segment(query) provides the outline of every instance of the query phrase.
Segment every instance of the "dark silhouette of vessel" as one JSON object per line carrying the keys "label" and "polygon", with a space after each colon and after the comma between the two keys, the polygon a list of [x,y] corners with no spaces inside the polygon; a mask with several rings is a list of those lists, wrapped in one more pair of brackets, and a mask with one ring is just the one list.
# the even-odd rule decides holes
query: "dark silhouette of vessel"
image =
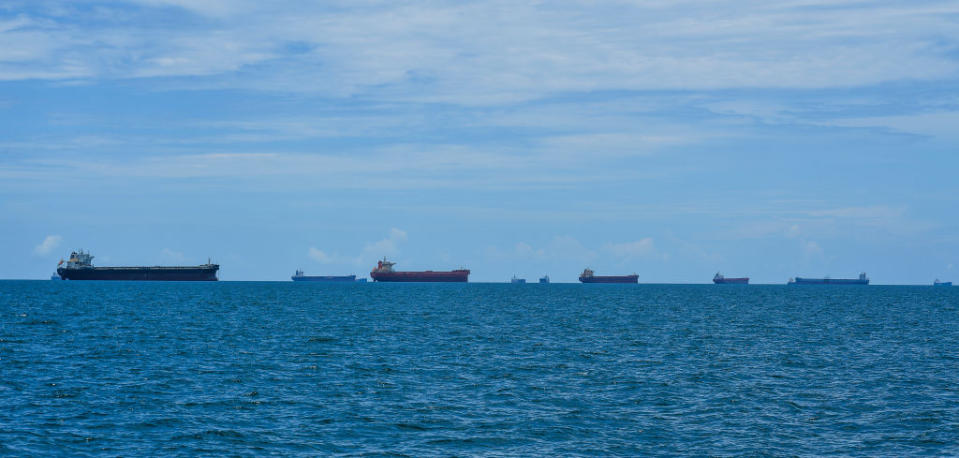
{"label": "dark silhouette of vessel", "polygon": [[591,269],[586,268],[580,276],[579,281],[583,283],[638,283],[638,274],[625,275],[621,276],[597,276]]}
{"label": "dark silhouette of vessel", "polygon": [[787,283],[791,285],[868,285],[870,280],[867,278],[866,273],[861,273],[857,279],[833,279],[828,277],[824,278],[810,278],[796,277]]}
{"label": "dark silhouette of vessel", "polygon": [[139,281],[218,281],[217,272],[220,265],[210,263],[194,266],[136,266],[114,267],[96,267],[91,263],[94,256],[82,250],[72,252],[65,266],[62,259],[58,264],[57,273],[62,280],[116,280]]}
{"label": "dark silhouette of vessel", "polygon": [[290,278],[294,281],[299,282],[356,282],[356,275],[332,276],[306,276],[302,270],[296,270],[295,274]]}
{"label": "dark silhouette of vessel", "polygon": [[716,273],[712,281],[716,284],[749,284],[749,277],[729,278],[725,277],[720,273]]}

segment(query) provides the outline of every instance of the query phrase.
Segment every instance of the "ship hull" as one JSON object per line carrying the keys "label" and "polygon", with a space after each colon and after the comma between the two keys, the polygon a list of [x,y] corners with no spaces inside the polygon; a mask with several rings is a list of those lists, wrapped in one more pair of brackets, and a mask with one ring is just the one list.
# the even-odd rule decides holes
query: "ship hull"
{"label": "ship hull", "polygon": [[217,281],[218,265],[205,265],[203,266],[161,267],[93,267],[71,268],[58,268],[57,273],[62,280],[97,280],[120,281]]}
{"label": "ship hull", "polygon": [[802,278],[798,277],[789,284],[798,285],[846,285],[850,286],[857,285],[869,285],[869,279],[840,279],[818,278]]}
{"label": "ship hull", "polygon": [[950,287],[952,286],[952,282],[936,282],[938,283],[934,283],[934,286],[945,287]]}
{"label": "ship hull", "polygon": [[731,278],[715,279],[712,281],[716,284],[749,284],[749,280],[748,276],[743,278]]}
{"label": "ship hull", "polygon": [[349,275],[347,276],[292,276],[291,279],[297,282],[356,282],[356,275]]}
{"label": "ship hull", "polygon": [[579,276],[579,281],[583,283],[638,283],[638,275],[612,276],[594,276],[587,277]]}
{"label": "ship hull", "polygon": [[457,270],[455,271],[427,271],[419,272],[409,271],[405,272],[401,271],[397,272],[371,272],[370,277],[376,282],[467,282],[470,270]]}

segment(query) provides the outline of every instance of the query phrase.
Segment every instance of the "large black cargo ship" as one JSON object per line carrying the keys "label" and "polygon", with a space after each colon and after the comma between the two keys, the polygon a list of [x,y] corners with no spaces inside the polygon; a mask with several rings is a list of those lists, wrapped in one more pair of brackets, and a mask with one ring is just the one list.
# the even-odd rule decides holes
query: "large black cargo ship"
{"label": "large black cargo ship", "polygon": [[116,280],[139,281],[217,281],[217,272],[220,265],[209,263],[196,266],[140,266],[118,267],[93,267],[92,262],[93,256],[81,250],[72,253],[65,267],[62,259],[58,265],[57,273],[62,280]]}

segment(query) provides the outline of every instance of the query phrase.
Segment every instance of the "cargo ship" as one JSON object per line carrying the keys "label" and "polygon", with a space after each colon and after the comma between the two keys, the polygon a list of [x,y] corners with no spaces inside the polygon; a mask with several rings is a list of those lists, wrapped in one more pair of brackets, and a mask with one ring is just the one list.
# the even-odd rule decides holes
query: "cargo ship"
{"label": "cargo ship", "polygon": [[548,275],[544,275],[543,277],[539,278],[539,283],[542,284],[548,284],[550,283],[550,279]]}
{"label": "cargo ship", "polygon": [[217,281],[217,273],[219,265],[210,263],[194,266],[140,266],[118,267],[94,267],[92,263],[94,256],[86,252],[80,250],[71,253],[65,267],[62,259],[58,264],[57,273],[62,280],[117,280],[140,281]]}
{"label": "cargo ship", "polygon": [[583,283],[638,283],[638,275],[636,274],[619,276],[598,276],[590,269],[587,267],[579,277],[579,281]]}
{"label": "cargo ship", "polygon": [[729,278],[724,277],[721,273],[716,273],[713,279],[714,284],[749,284],[749,277]]}
{"label": "cargo ship", "polygon": [[306,276],[302,270],[296,270],[295,274],[290,278],[294,281],[317,282],[356,282],[356,275],[332,276]]}
{"label": "cargo ship", "polygon": [[370,273],[370,277],[376,282],[467,282],[471,270],[465,269],[460,269],[449,271],[395,271],[392,267],[396,264],[385,259],[378,261],[377,265]]}
{"label": "cargo ship", "polygon": [[789,280],[788,284],[793,285],[868,285],[870,280],[867,278],[866,273],[861,273],[857,279],[834,279],[826,277],[827,278],[808,278],[798,277]]}
{"label": "cargo ship", "polygon": [[522,278],[519,278],[514,275],[511,279],[510,282],[512,284],[524,284],[526,283],[526,279]]}
{"label": "cargo ship", "polygon": [[933,284],[935,286],[947,286],[951,287],[952,286],[952,282],[951,281],[943,282],[938,279],[936,279]]}

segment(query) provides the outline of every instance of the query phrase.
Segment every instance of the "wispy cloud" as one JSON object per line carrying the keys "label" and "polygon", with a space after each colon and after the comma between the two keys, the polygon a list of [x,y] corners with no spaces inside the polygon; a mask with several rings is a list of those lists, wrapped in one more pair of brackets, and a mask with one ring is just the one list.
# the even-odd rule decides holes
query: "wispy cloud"
{"label": "wispy cloud", "polygon": [[892,219],[899,218],[904,214],[906,208],[883,206],[870,206],[866,207],[847,207],[806,211],[805,213],[814,217],[828,217],[853,219],[858,221],[884,223]]}
{"label": "wispy cloud", "polygon": [[545,261],[556,262],[589,262],[597,258],[598,254],[595,250],[588,247],[574,237],[567,235],[557,235],[541,246],[536,247],[526,242],[519,242],[511,249],[505,249],[495,246],[486,246],[484,253],[488,258],[499,260]]}
{"label": "wispy cloud", "polygon": [[59,235],[49,235],[44,238],[44,240],[34,248],[34,253],[38,255],[46,255],[50,253],[59,246],[62,241],[62,237]]}
{"label": "wispy cloud", "polygon": [[334,258],[329,255],[325,252],[321,250],[314,247],[310,247],[308,251],[308,256],[312,259],[320,263],[326,264],[334,262]]}
{"label": "wispy cloud", "polygon": [[[798,88],[846,87],[910,79],[931,79],[956,76],[957,62],[945,57],[956,44],[951,33],[959,6],[949,1],[931,1],[918,5],[868,1],[832,3],[743,1],[730,6],[707,1],[581,3],[573,1],[521,3],[506,0],[477,3],[327,3],[310,5],[294,2],[265,5],[255,2],[142,0],[87,9],[79,5],[63,5],[68,14],[45,11],[19,14],[0,23],[5,54],[0,54],[0,79],[129,78],[192,76],[213,77],[194,84],[290,91],[325,92],[336,95],[377,93],[380,97],[475,104],[501,103],[572,91],[777,87]],[[160,22],[148,20],[159,14],[180,19]],[[96,29],[83,25],[96,14]]]}
{"label": "wispy cloud", "polygon": [[959,112],[954,108],[948,111],[940,110],[929,112],[912,113],[905,115],[860,117],[856,118],[836,119],[828,121],[830,125],[849,127],[859,127],[866,128],[870,127],[887,129],[891,131],[951,140],[959,140],[959,134],[955,127],[959,122]]}
{"label": "wispy cloud", "polygon": [[905,206],[878,205],[822,208],[820,204],[807,202],[789,204],[769,205],[769,210],[746,215],[745,221],[738,222],[732,229],[716,233],[722,238],[745,239],[772,238],[781,238],[803,240],[808,237],[821,238],[841,238],[853,232],[861,237],[900,237],[904,235],[914,235],[934,229],[937,225],[929,220],[912,215]]}
{"label": "wispy cloud", "polygon": [[785,229],[784,234],[787,238],[795,238],[800,236],[802,232],[800,226],[797,224],[793,224]]}
{"label": "wispy cloud", "polygon": [[387,236],[379,240],[366,243],[357,255],[351,256],[334,253],[329,253],[315,247],[310,247],[306,254],[313,260],[323,264],[351,264],[357,266],[363,266],[368,265],[376,259],[385,256],[394,256],[400,253],[400,245],[407,241],[407,233],[401,229],[395,228],[391,228]]}
{"label": "wispy cloud", "polygon": [[181,252],[177,251],[167,248],[163,248],[160,254],[162,259],[166,262],[182,262],[186,259],[185,255]]}
{"label": "wispy cloud", "polygon": [[528,259],[541,259],[546,257],[546,250],[542,248],[535,249],[527,243],[523,242],[518,242],[514,250],[517,257]]}
{"label": "wispy cloud", "polygon": [[647,237],[639,240],[628,242],[605,244],[604,250],[617,257],[624,258],[635,258],[649,256],[655,254],[655,245],[652,237]]}
{"label": "wispy cloud", "polygon": [[[455,148],[433,145],[399,145],[354,155],[344,154],[284,152],[179,154],[162,154],[135,156],[107,162],[90,161],[85,158],[41,155],[25,157],[22,161],[0,164],[0,177],[30,181],[35,184],[45,180],[61,183],[79,177],[86,179],[93,177],[124,179],[131,177],[164,180],[186,178],[210,178],[225,177],[264,180],[287,179],[310,179],[310,186],[324,188],[403,189],[528,187],[547,188],[577,183],[634,179],[638,174],[628,170],[614,171],[594,170],[590,173],[563,173],[562,169],[570,167],[570,162],[554,163],[548,155],[524,155],[520,153],[489,151],[482,148]],[[596,156],[584,155],[574,163],[587,164]]]}
{"label": "wispy cloud", "polygon": [[815,257],[820,257],[824,255],[824,251],[818,243],[814,241],[804,241],[802,246],[804,255],[808,258]]}
{"label": "wispy cloud", "polygon": [[386,238],[365,245],[362,253],[360,257],[365,258],[371,256],[375,256],[394,255],[398,253],[399,249],[399,245],[407,240],[407,232],[396,228],[391,228],[389,234]]}

